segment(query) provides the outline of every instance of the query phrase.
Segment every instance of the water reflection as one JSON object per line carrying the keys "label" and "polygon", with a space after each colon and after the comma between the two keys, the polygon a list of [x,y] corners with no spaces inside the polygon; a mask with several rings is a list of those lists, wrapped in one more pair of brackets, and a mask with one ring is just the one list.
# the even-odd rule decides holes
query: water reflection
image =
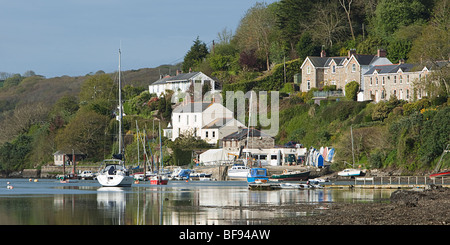
{"label": "water reflection", "polygon": [[101,187],[95,182],[81,181],[67,185],[51,180],[44,180],[39,183],[29,183],[22,180],[13,180],[15,185],[14,190],[7,190],[0,184],[0,224],[101,224],[155,225],[234,224],[270,224],[271,219],[279,217],[288,217],[308,214],[304,212],[285,212],[282,206],[300,204],[309,204],[314,205],[326,202],[366,202],[381,201],[388,198],[393,190],[371,190],[367,189],[341,190],[322,189],[318,190],[295,190],[249,191],[245,182],[224,182],[198,183],[173,182],[166,186],[154,186],[144,183],[125,188]]}

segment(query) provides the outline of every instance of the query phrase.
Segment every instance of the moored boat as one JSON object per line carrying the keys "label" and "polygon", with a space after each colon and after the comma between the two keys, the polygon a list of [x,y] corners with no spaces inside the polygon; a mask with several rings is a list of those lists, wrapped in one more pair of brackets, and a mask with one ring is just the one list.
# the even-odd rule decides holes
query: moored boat
{"label": "moored boat", "polygon": [[310,171],[292,171],[284,170],[283,173],[279,174],[272,175],[270,178],[276,180],[292,181],[307,180],[310,174]]}
{"label": "moored boat", "polygon": [[430,175],[429,177],[432,178],[439,177],[450,176],[450,171],[446,171],[442,172],[436,173]]}
{"label": "moored boat", "polygon": [[129,175],[129,171],[124,166],[123,161],[116,159],[112,159],[108,160],[104,160],[105,167],[100,170],[97,179],[100,184],[105,187],[127,187],[131,186],[134,180],[132,176]]}
{"label": "moored boat", "polygon": [[339,172],[338,171],[338,176],[348,177],[357,176],[362,176],[363,174],[364,173],[360,170],[356,169],[345,169],[343,170]]}
{"label": "moored boat", "polygon": [[247,177],[250,170],[251,169],[243,164],[234,164],[228,171],[228,178],[231,179],[238,179],[245,180]]}
{"label": "moored boat", "polygon": [[267,169],[265,168],[251,168],[248,174],[247,178],[247,182],[251,183],[256,182],[263,182],[261,183],[267,182],[269,178],[267,174]]}
{"label": "moored boat", "polygon": [[150,178],[150,184],[153,185],[167,185],[168,183],[168,177],[163,175],[155,175],[151,177]]}

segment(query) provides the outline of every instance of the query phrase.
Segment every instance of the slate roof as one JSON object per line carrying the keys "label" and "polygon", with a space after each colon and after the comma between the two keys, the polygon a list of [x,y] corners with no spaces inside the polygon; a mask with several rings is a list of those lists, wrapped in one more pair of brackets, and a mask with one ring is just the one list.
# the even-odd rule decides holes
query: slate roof
{"label": "slate roof", "polygon": [[248,128],[244,128],[242,129],[229,135],[224,137],[222,140],[238,140],[238,141],[246,138],[247,136],[247,131],[249,135],[251,137],[273,137],[258,130],[253,128],[248,132],[249,129]]}
{"label": "slate roof", "polygon": [[182,73],[178,75],[169,77],[165,77],[158,80],[151,84],[153,85],[160,84],[164,84],[169,82],[182,81],[187,81],[199,74],[201,72],[193,72],[189,73]]}
{"label": "slate roof", "polygon": [[181,105],[177,107],[173,110],[173,113],[189,113],[198,112],[202,112],[209,107],[212,103],[194,102],[183,105]]}
{"label": "slate roof", "polygon": [[[342,66],[344,63],[348,58],[347,56],[331,57],[313,57],[309,56],[308,58],[315,67],[329,67],[330,63],[334,60],[335,62],[338,66]],[[354,56],[360,65],[365,65],[365,66],[369,65],[379,59],[379,57],[375,55],[370,55],[354,54]]]}
{"label": "slate roof", "polygon": [[382,74],[397,73],[399,70],[400,69],[404,72],[410,72],[415,66],[414,64],[404,63],[402,64],[397,64],[385,65],[381,65],[375,66],[369,69],[364,75],[372,75],[376,70],[378,74]]}

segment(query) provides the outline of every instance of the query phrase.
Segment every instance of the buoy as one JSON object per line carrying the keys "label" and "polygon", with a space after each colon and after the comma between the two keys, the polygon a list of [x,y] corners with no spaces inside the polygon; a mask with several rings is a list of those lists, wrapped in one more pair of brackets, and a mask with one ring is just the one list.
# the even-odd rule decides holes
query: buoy
{"label": "buoy", "polygon": [[38,182],[38,179],[35,179],[34,182]]}
{"label": "buoy", "polygon": [[[7,189],[13,189],[13,186],[9,185],[8,184]],[[8,183],[9,183],[9,182],[8,181]]]}
{"label": "buoy", "polygon": [[33,180],[30,178],[29,181],[30,182]]}

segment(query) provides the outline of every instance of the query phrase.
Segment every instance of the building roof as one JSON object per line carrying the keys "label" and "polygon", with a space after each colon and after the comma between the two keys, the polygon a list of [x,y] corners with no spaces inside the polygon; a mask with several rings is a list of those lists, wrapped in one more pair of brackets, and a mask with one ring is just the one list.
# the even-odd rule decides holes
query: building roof
{"label": "building roof", "polygon": [[224,137],[222,140],[238,140],[238,141],[246,138],[247,137],[247,133],[250,137],[269,137],[273,138],[273,137],[260,131],[256,129],[251,128],[249,132],[249,129],[247,128],[243,128],[239,130],[238,131]]}
{"label": "building roof", "polygon": [[205,129],[209,129],[220,128],[224,126],[230,122],[231,121],[236,119],[233,118],[217,118],[209,123],[202,128]]}
{"label": "building roof", "polygon": [[177,107],[173,110],[173,113],[191,113],[202,112],[208,108],[213,103],[196,102],[192,102],[187,104],[182,104]]}
{"label": "building roof", "polygon": [[401,69],[404,72],[410,72],[415,66],[414,64],[404,63],[399,63],[401,64],[382,65],[375,66],[369,69],[364,75],[370,75],[374,73],[375,71],[379,74],[383,74],[396,73]]}
{"label": "building roof", "polygon": [[200,72],[192,72],[188,73],[181,73],[175,76],[166,76],[152,83],[152,85],[163,84],[165,84],[169,82],[183,81],[187,81],[200,74],[202,73]]}
{"label": "building roof", "polygon": [[[335,63],[339,66],[343,66],[345,62],[345,61],[349,59],[348,56],[328,57],[317,57],[309,56],[307,57],[310,61],[316,68],[319,67],[329,67],[331,62],[334,60]],[[353,54],[354,58],[357,60],[360,65],[362,65],[366,66],[371,64],[377,60],[381,58],[386,58],[384,57],[379,57],[376,55],[371,55]]]}

